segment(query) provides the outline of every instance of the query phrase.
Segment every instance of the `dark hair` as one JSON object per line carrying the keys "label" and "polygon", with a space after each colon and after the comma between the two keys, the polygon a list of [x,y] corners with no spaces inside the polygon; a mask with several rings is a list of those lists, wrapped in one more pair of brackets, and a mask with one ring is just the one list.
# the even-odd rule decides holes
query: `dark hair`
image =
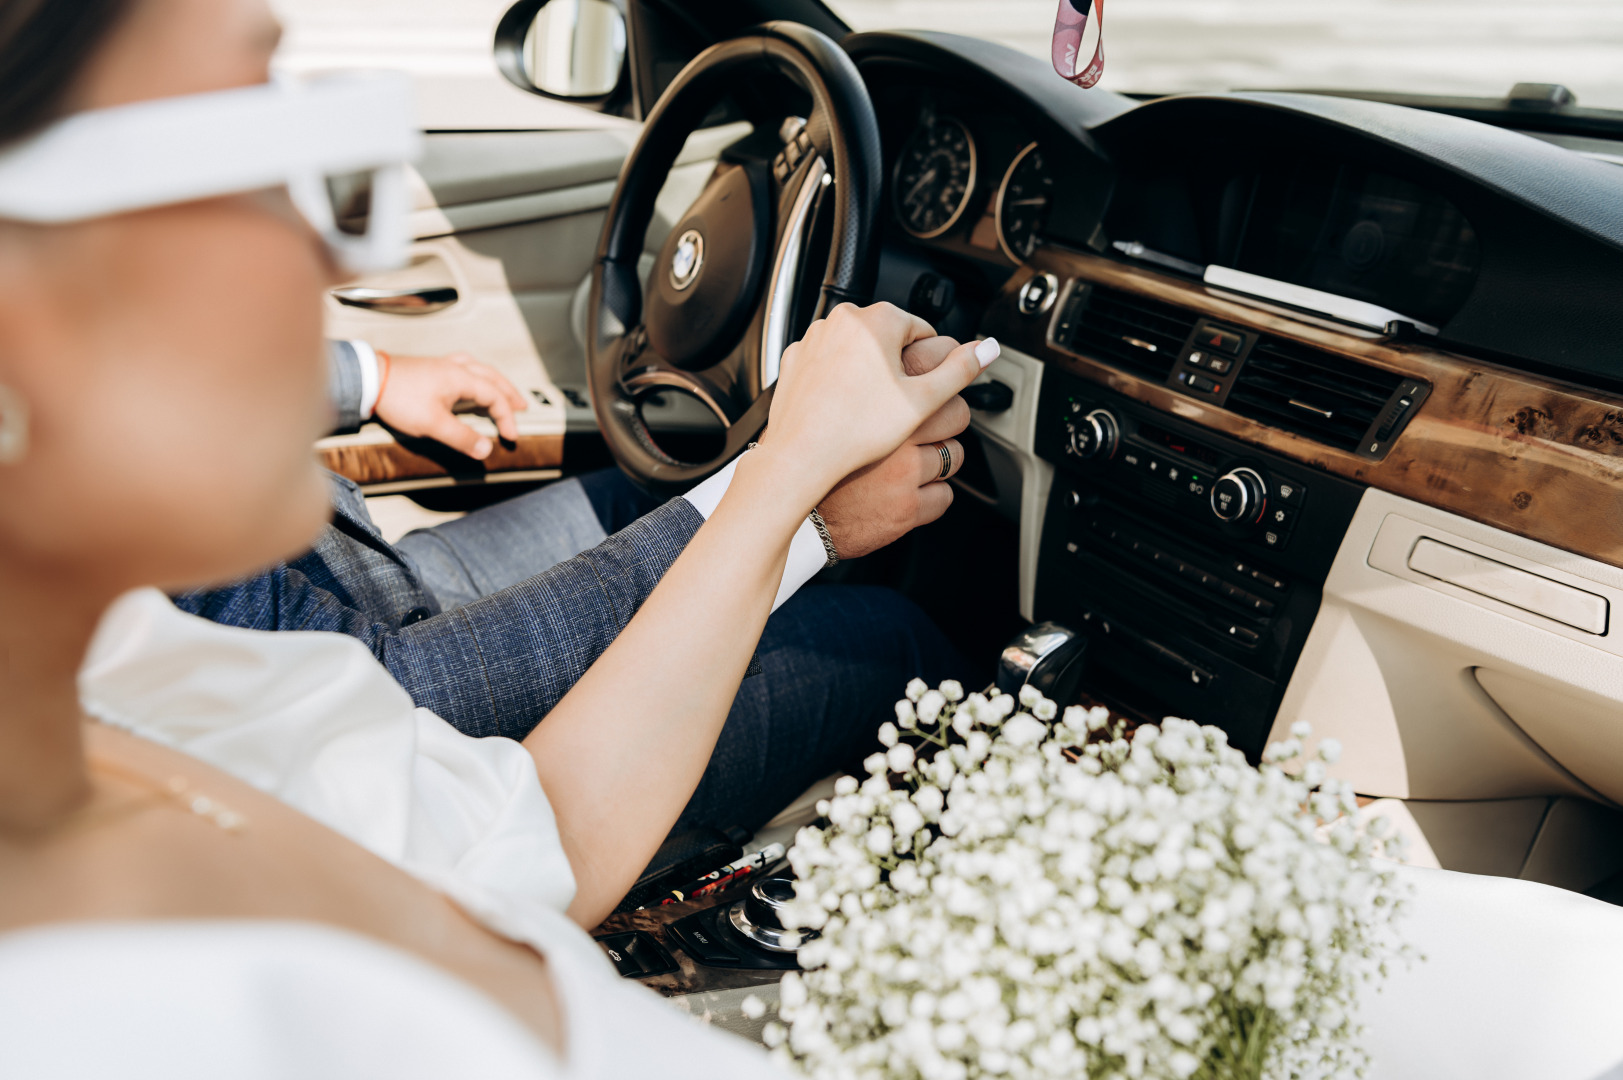
{"label": "dark hair", "polygon": [[130,6],[133,0],[0,0],[0,146],[37,130],[60,115],[79,76]]}

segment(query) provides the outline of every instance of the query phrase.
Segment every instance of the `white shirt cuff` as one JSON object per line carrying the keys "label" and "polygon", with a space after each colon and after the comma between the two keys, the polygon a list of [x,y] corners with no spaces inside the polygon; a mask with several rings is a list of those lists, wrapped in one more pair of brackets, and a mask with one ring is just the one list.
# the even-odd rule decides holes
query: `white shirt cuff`
{"label": "white shirt cuff", "polygon": [[[818,533],[809,518],[801,522],[792,540],[782,580],[772,608],[774,612],[819,572],[827,564],[827,554]],[[740,455],[720,471],[682,496],[707,520],[711,517],[732,481]]]}
{"label": "white shirt cuff", "polygon": [[372,419],[380,392],[380,363],[375,349],[365,341],[351,338],[348,343],[354,351],[359,363],[361,379],[361,396],[359,414],[362,420]]}

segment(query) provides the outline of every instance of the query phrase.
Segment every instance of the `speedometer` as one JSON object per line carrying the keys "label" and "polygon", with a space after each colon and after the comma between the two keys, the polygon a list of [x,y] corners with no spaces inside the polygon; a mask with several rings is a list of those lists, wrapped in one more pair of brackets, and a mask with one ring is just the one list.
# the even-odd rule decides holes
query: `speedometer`
{"label": "speedometer", "polygon": [[973,138],[965,125],[951,117],[927,116],[905,145],[897,162],[893,183],[896,211],[904,228],[922,240],[942,235],[961,218],[974,191],[977,169],[977,151]]}
{"label": "speedometer", "polygon": [[996,201],[996,225],[999,242],[1008,258],[1022,264],[1034,250],[1039,233],[1046,226],[1053,203],[1054,178],[1046,168],[1038,144],[1034,142],[1024,148],[1011,164],[1004,177]]}

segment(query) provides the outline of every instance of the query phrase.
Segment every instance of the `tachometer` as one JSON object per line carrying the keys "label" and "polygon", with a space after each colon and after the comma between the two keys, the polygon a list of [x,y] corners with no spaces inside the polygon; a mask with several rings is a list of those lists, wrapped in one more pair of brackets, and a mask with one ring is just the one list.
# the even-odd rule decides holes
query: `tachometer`
{"label": "tachometer", "polygon": [[995,213],[998,238],[1005,254],[1016,263],[1023,263],[1034,250],[1039,232],[1046,226],[1053,203],[1054,177],[1046,168],[1038,144],[1034,142],[1024,148],[1011,164],[1004,177],[997,196]]}
{"label": "tachometer", "polygon": [[950,117],[926,116],[902,150],[895,169],[894,188],[896,212],[904,228],[921,239],[936,237],[950,229],[963,215],[974,189],[977,171],[977,150],[972,136],[964,124]]}

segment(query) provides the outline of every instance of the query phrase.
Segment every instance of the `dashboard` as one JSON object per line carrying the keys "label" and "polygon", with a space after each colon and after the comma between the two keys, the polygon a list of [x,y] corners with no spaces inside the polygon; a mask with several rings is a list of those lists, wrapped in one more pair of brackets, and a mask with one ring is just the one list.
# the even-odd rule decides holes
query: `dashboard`
{"label": "dashboard", "polygon": [[858,35],[847,43],[875,97],[890,181],[879,295],[932,320],[945,334],[998,336],[1007,353],[990,374],[1012,387],[1008,413],[976,413],[975,440],[988,465],[963,485],[1020,521],[1022,614],[1065,623],[1090,637],[1090,685],[1145,716],[1174,713],[1220,724],[1250,754],[1299,717],[1348,744],[1358,791],[1407,799],[1494,799],[1539,793],[1623,803],[1623,724],[1574,733],[1564,717],[1623,708],[1623,643],[1613,624],[1623,578],[1623,169],[1501,128],[1395,106],[1301,94],[1211,94],[1142,102],[1072,88],[1032,61],[989,44],[924,33]]}

